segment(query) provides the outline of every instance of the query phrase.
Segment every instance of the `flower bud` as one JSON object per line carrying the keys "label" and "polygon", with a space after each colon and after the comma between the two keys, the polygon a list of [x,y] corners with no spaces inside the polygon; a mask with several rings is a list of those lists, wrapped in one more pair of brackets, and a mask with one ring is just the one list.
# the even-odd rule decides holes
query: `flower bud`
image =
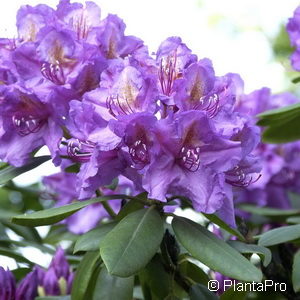
{"label": "flower bud", "polygon": [[38,281],[38,274],[37,269],[34,269],[33,271],[27,274],[25,278],[24,277],[18,286],[16,291],[16,295],[15,300],[30,300],[34,299],[37,295]]}
{"label": "flower bud", "polygon": [[14,300],[15,296],[15,290],[16,286],[15,284],[15,280],[12,274],[9,270],[5,271],[1,266],[0,268],[0,300]]}

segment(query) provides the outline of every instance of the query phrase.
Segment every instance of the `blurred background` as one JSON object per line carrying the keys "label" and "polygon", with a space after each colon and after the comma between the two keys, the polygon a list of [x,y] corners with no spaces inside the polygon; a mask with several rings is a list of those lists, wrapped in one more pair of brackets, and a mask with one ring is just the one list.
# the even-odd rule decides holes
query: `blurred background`
{"label": "blurred background", "polygon": [[[200,58],[209,57],[213,62],[217,75],[222,75],[229,72],[239,73],[245,81],[245,89],[247,93],[264,86],[270,87],[274,93],[289,90],[295,92],[295,85],[290,82],[297,75],[292,71],[288,58],[291,52],[287,35],[284,28],[288,18],[292,16],[294,10],[299,4],[299,0],[263,0],[184,0],[153,0],[149,1],[133,0],[94,0],[102,8],[102,19],[109,13],[118,14],[127,25],[126,33],[143,39],[151,52],[155,52],[161,42],[169,36],[180,36],[187,45]],[[50,0],[16,0],[1,2],[0,17],[0,37],[12,37],[17,36],[15,25],[15,16],[19,7],[26,4],[35,5],[42,3],[55,7],[58,1]],[[57,171],[50,162],[34,170],[18,177],[14,182],[21,188],[31,184],[26,197],[29,206],[36,201],[36,193],[31,193],[35,183],[44,175],[49,175]],[[20,198],[22,194],[17,192],[10,193],[6,190],[0,189],[0,197],[5,197],[14,204],[23,203]],[[23,254],[32,261],[40,260],[40,256],[36,249],[23,247]],[[0,265],[14,268],[14,259],[10,260],[0,255]],[[47,232],[47,228],[40,228],[40,233]],[[51,256],[43,260],[46,266]],[[9,233],[13,237],[16,231],[12,229]],[[43,148],[39,154],[46,154]],[[86,2],[78,0],[77,2]]]}
{"label": "blurred background", "polygon": [[[154,0],[150,1],[136,0],[96,0],[95,2],[102,8],[102,19],[109,13],[117,14],[127,23],[127,34],[135,35],[144,40],[150,51],[154,52],[165,38],[176,35],[182,37],[183,41],[200,57],[209,57],[213,62],[218,75],[230,72],[240,73],[245,81],[245,86],[247,93],[263,86],[269,86],[275,93],[286,89],[288,85],[286,74],[290,69],[286,54],[289,50],[287,40],[282,28],[299,4],[299,0],[263,0],[184,0]],[[55,8],[57,0],[16,0],[3,3],[0,12],[0,36],[16,36],[15,23],[15,17],[17,9],[24,4],[36,5],[42,2]],[[86,2],[80,0],[76,2]]]}

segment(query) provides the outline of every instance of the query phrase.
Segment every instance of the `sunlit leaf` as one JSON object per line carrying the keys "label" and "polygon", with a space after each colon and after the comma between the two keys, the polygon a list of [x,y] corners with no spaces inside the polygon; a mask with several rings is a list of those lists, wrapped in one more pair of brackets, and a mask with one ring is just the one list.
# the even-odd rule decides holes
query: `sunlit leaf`
{"label": "sunlit leaf", "polygon": [[109,232],[101,243],[100,248],[101,256],[110,274],[122,277],[127,277],[136,273],[148,263],[158,249],[163,236],[163,220],[153,206],[149,208],[136,211],[128,215],[117,224],[112,231]]}
{"label": "sunlit leaf", "polygon": [[93,297],[92,300],[115,300],[113,299],[122,300],[132,300],[134,283],[134,278],[133,276],[126,278],[117,277],[109,274],[105,267],[103,267],[100,272],[97,279],[93,293]]}
{"label": "sunlit leaf", "polygon": [[72,285],[71,298],[73,300],[87,300],[86,295],[89,292],[88,289],[90,282],[93,276],[98,264],[100,263],[100,259],[98,251],[96,252],[87,252],[84,256],[79,265],[76,271],[74,280]]}
{"label": "sunlit leaf", "polygon": [[266,232],[261,235],[258,242],[258,245],[265,246],[271,246],[283,243],[294,240],[300,238],[300,224],[296,225],[293,225],[280,227]]}
{"label": "sunlit leaf", "polygon": [[300,291],[300,250],[298,250],[294,257],[292,273],[292,278],[293,286],[294,290],[296,293]]}
{"label": "sunlit leaf", "polygon": [[109,232],[113,229],[116,224],[115,222],[110,222],[112,223],[103,224],[96,228],[95,228],[79,237],[74,247],[74,253],[81,251],[98,251],[99,249],[100,243],[107,234]]}
{"label": "sunlit leaf", "polygon": [[256,253],[260,256],[261,256],[263,261],[263,265],[266,267],[270,263],[272,258],[272,254],[270,250],[269,249],[262,246],[255,245],[251,244],[248,244],[237,241],[228,241],[227,243],[232,247],[241,253],[245,254],[249,253],[248,254]]}
{"label": "sunlit leaf", "polygon": [[111,196],[106,196],[95,198],[89,200],[83,201],[76,201],[71,204],[59,207],[56,207],[48,209],[35,212],[30,214],[26,214],[18,216],[12,217],[12,222],[20,225],[27,226],[37,226],[48,225],[56,223],[68,217],[83,208],[87,206],[95,203],[99,203],[104,201],[116,199],[120,199],[123,195],[109,195]]}
{"label": "sunlit leaf", "polygon": [[189,251],[191,255],[210,268],[223,274],[228,277],[246,281],[251,281],[260,282],[262,279],[262,272],[254,266],[254,265],[238,252],[227,244],[222,240],[218,238],[212,233],[202,226],[188,219],[180,217],[174,217],[172,223],[175,234],[181,244]]}

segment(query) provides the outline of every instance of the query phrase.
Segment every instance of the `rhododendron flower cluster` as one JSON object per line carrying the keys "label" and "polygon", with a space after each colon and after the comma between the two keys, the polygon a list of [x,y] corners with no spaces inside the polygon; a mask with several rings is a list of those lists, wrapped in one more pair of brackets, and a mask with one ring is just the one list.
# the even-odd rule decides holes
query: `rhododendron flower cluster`
{"label": "rhododendron flower cluster", "polygon": [[257,159],[252,153],[259,141],[260,132],[246,114],[236,109],[236,100],[242,91],[242,81],[236,73],[216,77],[211,61],[207,59],[198,59],[178,37],[171,37],[162,42],[154,56],[149,55],[147,48],[139,38],[125,35],[125,23],[114,14],[100,20],[100,9],[91,1],[84,5],[61,0],[56,10],[44,5],[22,7],[17,15],[18,38],[1,40],[1,72],[0,159],[18,167],[26,163],[34,151],[45,145],[49,148],[54,164],[63,168],[75,163],[80,165],[79,174],[59,175],[72,182],[64,188],[69,188],[71,198],[87,199],[95,195],[96,191],[112,183],[115,178],[122,176],[132,181],[135,191],[146,191],[150,199],[165,201],[171,197],[188,197],[197,211],[208,213],[219,212],[221,217],[234,225],[232,186],[245,186],[255,179],[259,170]]}

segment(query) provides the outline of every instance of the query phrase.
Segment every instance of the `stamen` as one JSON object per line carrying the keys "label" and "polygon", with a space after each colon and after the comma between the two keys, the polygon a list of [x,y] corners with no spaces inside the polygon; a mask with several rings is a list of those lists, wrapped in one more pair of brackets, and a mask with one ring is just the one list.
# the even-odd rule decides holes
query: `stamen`
{"label": "stamen", "polygon": [[214,117],[218,114],[220,106],[219,103],[219,98],[217,94],[214,94],[210,96],[205,96],[201,97],[199,103],[195,104],[195,105],[193,108],[193,109],[198,110],[203,110],[207,112],[209,118],[213,118]]}
{"label": "stamen", "polygon": [[112,95],[106,98],[106,106],[109,111],[109,112],[113,117],[117,117],[119,115],[128,115],[134,113],[134,111],[130,105],[128,100],[126,99],[128,98],[122,98],[118,96],[120,95]]}
{"label": "stamen", "polygon": [[179,73],[177,73],[176,68],[177,56],[177,55],[176,51],[173,55],[169,55],[164,62],[161,58],[159,71],[158,75],[161,87],[161,89],[164,95],[169,96],[171,95],[175,79],[178,77]]}
{"label": "stamen", "polygon": [[27,115],[24,113],[17,113],[12,116],[12,121],[15,128],[17,132],[20,136],[25,136],[31,133],[35,133],[39,131],[44,124],[46,120],[40,119],[32,115]]}
{"label": "stamen", "polygon": [[82,39],[86,39],[90,30],[90,25],[88,22],[85,10],[83,10],[79,17],[74,19],[73,17],[73,27],[75,32],[76,32],[78,40]]}
{"label": "stamen", "polygon": [[56,61],[56,64],[53,64],[46,62],[43,63],[41,68],[41,72],[44,77],[49,80],[53,82],[54,84],[61,85],[65,84],[65,78],[62,67],[60,65],[59,61]]}
{"label": "stamen", "polygon": [[236,166],[235,168],[227,172],[226,173],[226,182],[236,187],[247,187],[251,184],[256,182],[260,179],[262,175],[260,173],[255,180],[254,178],[253,180],[253,176],[245,173],[243,170],[240,166]]}
{"label": "stamen", "polygon": [[199,169],[200,165],[200,147],[192,148],[188,148],[183,146],[181,149],[179,154],[177,158],[181,167],[185,168],[187,170],[192,172],[196,172]]}
{"label": "stamen", "polygon": [[142,138],[138,140],[133,144],[133,145],[129,147],[129,153],[133,162],[134,162],[136,168],[141,169],[150,162],[148,147],[145,141],[146,140]]}
{"label": "stamen", "polygon": [[70,157],[75,161],[77,162],[84,163],[89,161],[95,147],[95,143],[88,141],[81,141],[78,139],[73,139],[68,142],[67,148],[67,152],[69,156]]}

